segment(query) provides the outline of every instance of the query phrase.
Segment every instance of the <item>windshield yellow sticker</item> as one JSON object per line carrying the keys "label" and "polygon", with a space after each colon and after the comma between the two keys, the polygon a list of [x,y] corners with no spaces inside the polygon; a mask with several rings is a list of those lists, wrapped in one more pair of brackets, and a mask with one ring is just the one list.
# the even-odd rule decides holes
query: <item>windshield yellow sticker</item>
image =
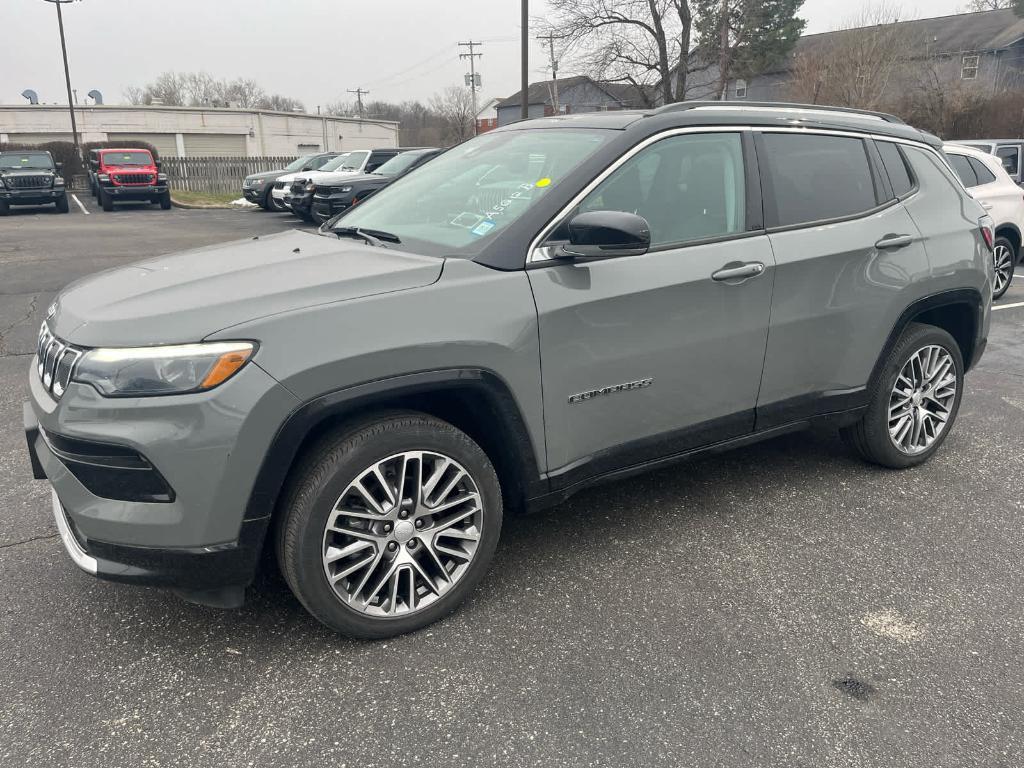
{"label": "windshield yellow sticker", "polygon": [[547,177],[541,179],[536,182],[536,186],[541,188],[549,186],[551,182],[551,179]]}

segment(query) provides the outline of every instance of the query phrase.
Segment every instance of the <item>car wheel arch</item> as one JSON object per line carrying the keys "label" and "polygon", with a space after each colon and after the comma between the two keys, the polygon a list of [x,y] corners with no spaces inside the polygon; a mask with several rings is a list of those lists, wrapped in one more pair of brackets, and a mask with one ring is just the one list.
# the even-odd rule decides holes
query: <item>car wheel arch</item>
{"label": "car wheel arch", "polygon": [[1015,250],[1015,256],[1018,262],[1021,256],[1022,235],[1017,226],[1011,223],[999,224],[995,229],[995,237],[1004,237],[1011,242]]}
{"label": "car wheel arch", "polygon": [[396,410],[421,412],[447,421],[474,439],[488,455],[499,475],[508,510],[524,508],[527,500],[547,492],[547,485],[540,477],[537,459],[523,416],[507,385],[500,376],[490,371],[466,368],[432,371],[379,380],[331,392],[307,401],[293,411],[279,428],[263,460],[246,507],[245,520],[274,516],[285,486],[304,452],[329,432],[381,417]]}

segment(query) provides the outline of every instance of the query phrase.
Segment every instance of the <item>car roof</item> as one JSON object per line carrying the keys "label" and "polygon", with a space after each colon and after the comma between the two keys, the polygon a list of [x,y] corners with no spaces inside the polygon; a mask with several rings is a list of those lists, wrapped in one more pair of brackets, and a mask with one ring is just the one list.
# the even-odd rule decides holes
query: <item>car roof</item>
{"label": "car roof", "polygon": [[100,153],[117,152],[134,152],[132,151],[150,152],[149,148],[139,147],[126,147],[122,148],[101,148],[98,150]]}
{"label": "car roof", "polygon": [[980,159],[984,159],[994,157],[989,153],[985,152],[973,146],[969,146],[955,141],[953,142],[946,142],[942,145],[944,151],[975,157]]}
{"label": "car roof", "polygon": [[23,150],[10,149],[1,151],[0,154],[32,155],[50,155],[51,153],[46,150]]}
{"label": "car roof", "polygon": [[723,125],[739,125],[755,127],[798,127],[842,130],[887,136],[921,142],[937,147],[941,145],[940,139],[906,124],[897,117],[886,113],[830,107],[826,105],[811,105],[776,102],[688,101],[653,109],[592,112],[560,115],[517,122],[494,130],[500,131],[519,130],[527,128],[588,128],[625,130],[645,121],[657,122],[659,128]]}

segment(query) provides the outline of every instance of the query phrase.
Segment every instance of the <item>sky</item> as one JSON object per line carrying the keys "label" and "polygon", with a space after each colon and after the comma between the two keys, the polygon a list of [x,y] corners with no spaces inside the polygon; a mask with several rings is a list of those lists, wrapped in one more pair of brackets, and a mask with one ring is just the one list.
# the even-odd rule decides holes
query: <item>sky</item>
{"label": "sky", "polygon": [[[520,2],[513,0],[82,0],[62,6],[73,86],[82,104],[88,91],[99,89],[107,103],[121,103],[125,87],[144,84],[165,71],[205,71],[217,78],[254,78],[266,91],[299,98],[310,112],[318,106],[351,98],[346,89],[369,89],[368,100],[426,99],[446,86],[461,84],[469,66],[458,58],[458,41],[483,41],[478,67],[483,79],[481,97],[508,97],[519,89]],[[0,104],[26,103],[20,95],[27,87],[36,91],[43,103],[67,103],[55,7],[44,0],[0,0]],[[857,0],[806,0],[800,15],[808,21],[807,33],[834,29],[870,3]],[[886,0],[906,19],[955,13],[963,9],[967,0]],[[546,51],[534,40],[530,52],[530,81],[548,78]],[[544,17],[544,0],[531,0],[531,15]],[[576,74],[563,65],[560,75]]]}

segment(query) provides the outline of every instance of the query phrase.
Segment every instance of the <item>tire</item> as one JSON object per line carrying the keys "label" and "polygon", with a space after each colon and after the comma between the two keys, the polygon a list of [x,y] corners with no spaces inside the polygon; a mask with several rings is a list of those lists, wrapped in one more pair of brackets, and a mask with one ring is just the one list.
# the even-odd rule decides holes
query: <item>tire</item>
{"label": "tire", "polygon": [[[358,423],[327,436],[305,454],[299,474],[289,483],[276,536],[278,563],[291,590],[313,616],[334,630],[356,638],[378,639],[406,633],[429,625],[456,608],[485,574],[499,539],[503,510],[499,480],[486,454],[470,437],[444,421],[420,413],[396,412]],[[400,467],[409,466],[407,490],[419,465],[420,474],[431,479],[444,468],[433,489],[424,489],[424,500],[442,508],[446,500],[455,502],[450,518],[443,512],[429,514],[430,507],[416,505],[408,519],[405,505],[393,503]],[[383,516],[353,490],[357,478],[374,498]],[[456,559],[433,547],[439,538],[445,541],[440,547],[471,550]],[[368,564],[337,580],[337,591],[328,578],[364,561]],[[357,551],[329,562],[324,554],[355,546]],[[331,532],[326,529],[336,507],[357,512],[338,514]],[[343,532],[364,525],[362,537],[351,537]],[[460,466],[467,474],[448,489]],[[443,560],[448,578],[433,564]],[[423,579],[413,571],[412,561],[419,563]],[[375,478],[387,477],[389,491]],[[453,525],[448,521],[460,515],[469,515]],[[428,589],[429,578],[437,587]],[[413,497],[408,489],[402,498]]]}
{"label": "tire", "polygon": [[114,210],[113,198],[101,188],[98,191],[98,199],[104,212],[110,212]]}
{"label": "tire", "polygon": [[[868,407],[859,422],[842,430],[843,437],[866,461],[894,469],[902,469],[919,465],[926,461],[937,451],[953,428],[962,398],[964,377],[964,364],[959,346],[949,333],[938,327],[911,322],[888,357],[874,387]],[[948,396],[948,387],[932,387],[931,394],[947,393],[940,408],[939,401],[929,397],[907,401],[905,417],[910,419],[910,432],[905,439],[912,440],[920,421],[922,444],[903,449],[897,446],[895,437],[890,434],[890,406],[900,407],[894,389],[904,370],[918,354],[935,354],[940,371],[947,358],[951,364],[950,370],[936,378],[940,383],[952,373],[956,392]],[[945,422],[937,429],[938,417],[916,416],[914,410],[945,415]],[[906,421],[898,420],[893,420],[893,426],[905,426]],[[900,387],[917,392],[918,388],[906,386],[904,379]],[[923,443],[929,439],[929,429],[935,433],[927,445]]]}
{"label": "tire", "polygon": [[995,275],[993,285],[993,299],[997,300],[1005,294],[1011,284],[1014,271],[1014,266],[1017,260],[1017,253],[1011,241],[1001,236],[995,239],[993,250],[993,259]]}
{"label": "tire", "polygon": [[56,203],[56,212],[64,214],[69,212],[69,203],[68,198],[66,192],[65,195],[58,199]]}
{"label": "tire", "polygon": [[267,199],[270,207],[267,209],[273,212],[287,212],[289,209],[284,205],[283,200],[280,202],[272,196],[272,185],[271,189],[268,193]]}
{"label": "tire", "polygon": [[168,191],[160,195],[157,200],[162,210],[169,210],[172,206],[170,192]]}
{"label": "tire", "polygon": [[273,184],[270,184],[260,203],[259,204],[261,208],[266,211],[274,211],[274,206],[272,202],[272,192]]}
{"label": "tire", "polygon": [[0,201],[0,216],[6,216],[9,212],[9,203],[6,201]]}

